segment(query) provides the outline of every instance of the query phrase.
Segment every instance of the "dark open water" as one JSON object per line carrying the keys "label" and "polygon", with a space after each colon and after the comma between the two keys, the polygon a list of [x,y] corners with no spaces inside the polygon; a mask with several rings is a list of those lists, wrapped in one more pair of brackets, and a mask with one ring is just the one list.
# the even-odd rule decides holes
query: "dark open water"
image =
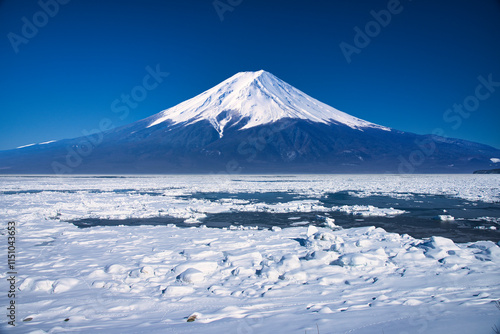
{"label": "dark open water", "polygon": [[[349,205],[370,205],[380,208],[393,208],[407,211],[407,213],[390,217],[367,217],[350,215],[340,212],[305,212],[283,213],[261,212],[229,212],[214,214],[209,214],[198,224],[186,224],[183,219],[165,216],[150,218],[127,219],[123,220],[98,219],[90,218],[70,221],[81,229],[96,226],[141,225],[163,225],[174,224],[180,227],[190,227],[204,225],[213,228],[220,228],[234,226],[256,226],[260,228],[270,228],[275,225],[284,228],[310,224],[320,226],[324,225],[325,217],[335,218],[335,224],[344,228],[367,226],[374,226],[383,228],[387,231],[402,234],[408,234],[416,238],[423,238],[433,236],[441,236],[449,238],[457,242],[470,242],[482,240],[500,241],[500,227],[497,222],[492,221],[478,220],[479,217],[487,217],[500,218],[500,203],[489,203],[459,199],[436,195],[414,194],[409,198],[394,198],[387,196],[378,196],[360,197],[354,196],[352,192],[345,191],[336,193],[327,194],[321,198],[305,197],[297,194],[282,192],[260,193],[195,193],[188,197],[216,201],[223,199],[238,199],[247,200],[253,203],[261,203],[274,204],[303,199],[318,199],[326,207]],[[442,221],[436,218],[439,215],[450,215],[456,218],[452,221]],[[499,228],[496,230],[490,229],[490,227]]]}

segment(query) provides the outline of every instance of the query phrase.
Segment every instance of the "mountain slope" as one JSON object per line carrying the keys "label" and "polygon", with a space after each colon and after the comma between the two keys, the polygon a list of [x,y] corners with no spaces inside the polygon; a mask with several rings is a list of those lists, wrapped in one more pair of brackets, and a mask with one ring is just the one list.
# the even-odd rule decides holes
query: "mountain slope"
{"label": "mountain slope", "polygon": [[257,72],[241,72],[199,95],[176,106],[161,112],[149,118],[150,123],[148,127],[154,126],[168,120],[174,124],[183,123],[187,125],[204,120],[208,120],[222,137],[224,128],[230,122],[237,124],[244,121],[243,129],[248,129],[257,126],[271,123],[284,118],[303,119],[319,123],[337,123],[360,129],[370,127],[388,130],[390,129],[354,117],[329,106],[309,96],[267,72],[262,70]]}
{"label": "mountain slope", "polygon": [[494,158],[500,158],[500,150],[489,146],[462,140],[406,133],[368,122],[347,114],[320,102],[264,71],[239,73],[201,94],[193,98],[145,119],[100,134],[30,146],[14,150],[0,152],[0,173],[40,173],[49,174],[84,173],[103,174],[136,173],[416,173],[460,173],[495,168],[498,164]]}

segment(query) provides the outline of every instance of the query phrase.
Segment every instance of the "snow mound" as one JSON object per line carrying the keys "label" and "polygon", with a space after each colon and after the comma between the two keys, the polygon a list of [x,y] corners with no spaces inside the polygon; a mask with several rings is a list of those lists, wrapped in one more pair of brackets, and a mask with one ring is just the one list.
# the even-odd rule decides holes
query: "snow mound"
{"label": "snow mound", "polygon": [[207,261],[187,261],[181,264],[180,264],[172,270],[176,273],[180,273],[180,274],[184,272],[188,269],[193,269],[193,268],[207,275],[209,275],[215,272],[216,271],[218,266],[217,262]]}
{"label": "snow mound", "polygon": [[80,280],[73,278],[65,278],[61,279],[58,279],[53,285],[53,292],[56,293],[60,293],[68,291],[75,287],[75,286],[79,284]]}
{"label": "snow mound", "polygon": [[187,286],[168,286],[164,291],[163,289],[162,295],[165,297],[181,297],[183,296],[192,294],[195,290],[193,287]]}
{"label": "snow mound", "polygon": [[421,244],[421,247],[425,249],[424,254],[428,257],[438,260],[441,260],[451,255],[456,255],[460,249],[451,239],[440,237],[433,236],[427,241]]}
{"label": "snow mound", "polygon": [[177,275],[177,279],[187,283],[199,283],[204,281],[205,280],[205,276],[203,272],[194,268],[188,268],[178,276]]}

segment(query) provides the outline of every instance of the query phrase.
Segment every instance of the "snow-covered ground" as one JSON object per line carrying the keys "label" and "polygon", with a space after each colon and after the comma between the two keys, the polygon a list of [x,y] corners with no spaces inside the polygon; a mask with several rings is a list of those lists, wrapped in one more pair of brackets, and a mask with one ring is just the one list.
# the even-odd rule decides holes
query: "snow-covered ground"
{"label": "snow-covered ground", "polygon": [[[4,243],[2,254],[7,253],[7,221],[17,221],[16,238],[16,328],[2,322],[1,330],[16,333],[142,333],[401,333],[493,333],[492,326],[500,326],[500,312],[493,303],[500,298],[500,247],[491,241],[460,244],[438,236],[421,240],[371,227],[336,230],[333,221],[323,228],[306,226],[266,230],[251,228],[215,229],[201,227],[183,228],[172,226],[122,226],[79,229],[65,220],[88,217],[111,218],[130,218],[166,215],[195,220],[213,212],[265,210],[279,212],[295,212],[333,210],[372,215],[400,214],[389,208],[363,207],[327,207],[311,199],[325,193],[351,190],[362,196],[378,194],[407,198],[419,194],[435,194],[491,202],[499,202],[500,177],[493,175],[438,175],[412,176],[378,175],[341,176],[308,175],[273,177],[266,176],[216,175],[210,176],[169,176],[113,178],[69,177],[0,177],[0,213]],[[297,199],[264,205],[240,199],[215,201],[189,197],[196,192],[289,192],[297,195]],[[8,302],[7,261],[3,260],[0,286],[4,308]]]}

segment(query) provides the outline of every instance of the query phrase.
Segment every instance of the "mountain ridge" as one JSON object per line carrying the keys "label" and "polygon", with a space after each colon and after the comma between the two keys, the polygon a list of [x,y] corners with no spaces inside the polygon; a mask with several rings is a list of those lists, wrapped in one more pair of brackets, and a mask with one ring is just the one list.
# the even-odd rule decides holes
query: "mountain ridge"
{"label": "mountain ridge", "polygon": [[458,139],[450,139],[433,135],[420,135],[389,128],[357,118],[320,102],[269,73],[261,70],[256,72],[240,72],[196,96],[142,120],[106,131],[76,138],[48,142],[0,152],[0,173],[5,174],[118,174],[207,173],[437,173],[471,173],[476,170],[497,168],[500,164],[500,150],[490,146]]}

